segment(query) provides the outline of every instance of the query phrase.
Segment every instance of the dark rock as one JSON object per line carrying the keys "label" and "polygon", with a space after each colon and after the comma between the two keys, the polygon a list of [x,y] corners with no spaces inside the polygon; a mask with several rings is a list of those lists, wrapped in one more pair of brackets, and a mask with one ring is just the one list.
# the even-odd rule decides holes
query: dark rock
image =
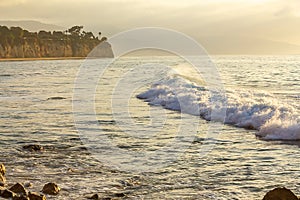
{"label": "dark rock", "polygon": [[125,194],[121,192],[122,193],[114,193],[114,196],[117,197],[125,197],[126,195]]}
{"label": "dark rock", "polygon": [[24,149],[31,151],[42,151],[43,149],[44,148],[40,145],[36,144],[29,144],[31,145],[27,145],[23,146],[23,150]]}
{"label": "dark rock", "polygon": [[112,198],[110,197],[99,197],[99,195],[97,194],[92,195],[91,197],[87,197],[87,199],[101,200],[112,200]]}
{"label": "dark rock", "polygon": [[46,200],[46,197],[43,195],[33,192],[29,192],[28,196],[30,200]]}
{"label": "dark rock", "polygon": [[14,193],[27,195],[27,192],[25,188],[22,184],[18,183],[17,183],[11,187],[10,190],[14,192]]}
{"label": "dark rock", "polygon": [[0,196],[2,193],[6,188],[2,186],[0,186]]}
{"label": "dark rock", "polygon": [[20,196],[16,196],[11,199],[13,200],[30,200],[29,197],[25,196],[26,195],[22,195]]}
{"label": "dark rock", "polygon": [[57,96],[55,97],[50,97],[46,100],[60,100],[65,99],[67,98]]}
{"label": "dark rock", "polygon": [[2,164],[0,164],[0,174],[2,174],[4,176],[6,172],[6,169],[4,165]]}
{"label": "dark rock", "polygon": [[263,200],[298,200],[297,196],[295,196],[295,194],[290,190],[283,187],[284,188],[276,188],[268,192],[267,193],[264,197]]}
{"label": "dark rock", "polygon": [[135,182],[131,180],[124,180],[126,181],[122,180],[118,182],[120,182],[124,187],[129,187],[133,186],[138,182]]}
{"label": "dark rock", "polygon": [[46,184],[45,184],[42,190],[43,193],[51,195],[57,195],[59,193],[60,189],[56,183],[48,183]]}
{"label": "dark rock", "polygon": [[24,184],[25,187],[30,188],[32,187],[32,183],[28,182]]}
{"label": "dark rock", "polygon": [[89,199],[93,199],[98,200],[99,199],[99,195],[97,194],[95,194],[88,198]]}
{"label": "dark rock", "polygon": [[23,185],[27,188],[30,188],[34,185],[32,183],[28,182]]}
{"label": "dark rock", "polygon": [[7,198],[12,198],[17,195],[13,192],[9,190],[4,188],[5,189],[0,189],[0,197]]}

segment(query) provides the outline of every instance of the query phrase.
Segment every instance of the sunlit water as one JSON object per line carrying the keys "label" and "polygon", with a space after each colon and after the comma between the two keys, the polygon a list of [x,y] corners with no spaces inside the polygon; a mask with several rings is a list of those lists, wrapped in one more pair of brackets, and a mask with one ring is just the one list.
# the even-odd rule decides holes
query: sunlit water
{"label": "sunlit water", "polygon": [[[167,144],[172,142],[182,121],[186,117],[198,122],[198,129],[192,141],[187,141],[188,147],[177,157],[166,158],[161,166],[147,171],[130,160],[129,153],[124,155],[122,162],[130,161],[132,170],[122,169],[122,165],[116,166],[108,163],[106,155],[96,155],[80,138],[74,122],[72,103],[75,77],[83,60],[0,62],[0,100],[1,104],[0,127],[1,162],[6,164],[8,184],[30,182],[34,184],[30,191],[39,191],[46,182],[55,182],[63,189],[57,197],[46,196],[49,199],[83,199],[95,193],[105,196],[112,196],[123,191],[128,199],[261,199],[267,191],[278,186],[286,186],[299,195],[300,162],[299,143],[293,135],[292,141],[266,141],[255,137],[259,130],[250,130],[239,128],[234,124],[221,126],[216,137],[206,138],[208,128],[213,122],[209,122],[195,115],[184,114],[164,108],[158,104],[154,106],[134,97],[150,88],[150,84],[133,90],[128,102],[131,121],[125,128],[136,130],[138,135],[130,135],[120,126],[122,115],[116,117],[117,111],[112,115],[112,94],[124,73],[142,64],[156,65],[161,64],[173,67],[183,78],[195,82],[201,86],[202,81],[189,71],[185,62],[178,58],[169,57],[141,58],[123,58],[115,63],[103,75],[96,90],[95,101],[96,117],[101,128],[90,131],[95,134],[106,135],[119,150],[131,152],[157,152]],[[290,108],[289,116],[294,117],[293,128],[298,127],[300,88],[300,56],[219,56],[212,58],[220,72],[226,92],[237,93],[251,93],[247,98],[265,98],[272,104]],[[46,149],[41,152],[29,152],[22,149],[25,144],[41,144]],[[206,144],[213,144],[213,149],[204,157],[199,150]],[[96,72],[99,64],[109,63],[109,60],[93,60]],[[161,118],[154,116],[156,112],[165,114]],[[300,134],[298,129],[292,129],[292,134]],[[121,87],[130,88],[130,84]],[[89,121],[81,121],[89,125]],[[64,97],[57,99],[51,97]],[[111,160],[115,159],[112,155]]]}

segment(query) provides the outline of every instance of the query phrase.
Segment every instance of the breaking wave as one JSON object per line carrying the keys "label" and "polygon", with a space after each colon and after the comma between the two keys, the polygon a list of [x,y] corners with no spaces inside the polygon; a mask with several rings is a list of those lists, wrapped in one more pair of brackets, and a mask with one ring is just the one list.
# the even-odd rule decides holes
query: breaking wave
{"label": "breaking wave", "polygon": [[[170,77],[164,80],[154,83],[148,90],[137,95],[137,98],[147,101],[150,105],[161,106],[167,109],[178,111],[185,113],[199,116],[204,119],[218,121],[238,127],[249,129],[257,130],[256,135],[266,140],[300,140],[300,119],[298,110],[295,106],[280,102],[275,96],[262,92],[242,90],[234,90],[230,89],[226,90],[226,95],[222,95],[220,92],[211,90],[204,86],[200,86],[179,76],[174,77]],[[223,115],[216,118],[217,120],[211,117],[213,109],[225,109],[226,111]]]}

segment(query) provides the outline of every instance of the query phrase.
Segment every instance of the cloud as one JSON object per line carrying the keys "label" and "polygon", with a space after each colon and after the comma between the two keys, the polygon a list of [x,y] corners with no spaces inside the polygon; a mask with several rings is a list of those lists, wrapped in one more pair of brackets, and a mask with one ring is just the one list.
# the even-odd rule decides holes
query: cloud
{"label": "cloud", "polygon": [[244,0],[188,0],[184,1],[180,0],[153,0],[151,1],[141,0],[67,0],[63,1],[59,0],[44,1],[40,0],[0,0],[0,5],[6,5],[7,7],[1,10],[0,18],[4,20],[14,19],[19,20],[28,19],[57,24],[65,27],[69,27],[73,25],[84,25],[86,28],[96,32],[101,31],[107,35],[112,35],[128,29],[145,26],[153,26],[169,28],[177,30],[199,39],[203,36],[216,35],[223,35],[239,36],[243,35],[293,43],[300,43],[299,34],[300,0],[254,0],[250,1]]}
{"label": "cloud", "polygon": [[6,7],[13,6],[17,5],[24,4],[28,1],[26,0],[0,0],[0,7]]}
{"label": "cloud", "polygon": [[279,17],[293,16],[294,17],[300,17],[300,0],[284,0],[286,1],[281,0],[277,0],[275,1],[274,2],[273,7],[276,8],[275,13],[274,11],[274,16]]}

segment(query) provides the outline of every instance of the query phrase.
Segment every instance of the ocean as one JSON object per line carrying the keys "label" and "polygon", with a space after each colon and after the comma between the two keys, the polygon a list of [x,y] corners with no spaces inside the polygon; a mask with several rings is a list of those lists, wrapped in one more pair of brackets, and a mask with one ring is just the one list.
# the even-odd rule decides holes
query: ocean
{"label": "ocean", "polygon": [[[47,196],[47,199],[83,199],[97,193],[102,197],[112,197],[129,199],[262,199],[265,193],[274,188],[285,186],[300,196],[300,153],[300,56],[211,56],[211,62],[215,67],[213,71],[203,62],[202,73],[182,58],[169,56],[161,57],[123,57],[114,61],[109,59],[22,61],[0,62],[0,113],[0,142],[1,152],[0,163],[4,163],[7,169],[7,181],[9,185],[17,182],[24,183],[32,183],[31,191],[40,192],[43,185],[49,182],[56,182],[63,190],[56,196]],[[26,151],[22,147],[28,144],[38,144],[44,147],[43,151],[34,152]],[[210,77],[211,73],[219,78]],[[209,82],[213,79],[219,82]]]}

